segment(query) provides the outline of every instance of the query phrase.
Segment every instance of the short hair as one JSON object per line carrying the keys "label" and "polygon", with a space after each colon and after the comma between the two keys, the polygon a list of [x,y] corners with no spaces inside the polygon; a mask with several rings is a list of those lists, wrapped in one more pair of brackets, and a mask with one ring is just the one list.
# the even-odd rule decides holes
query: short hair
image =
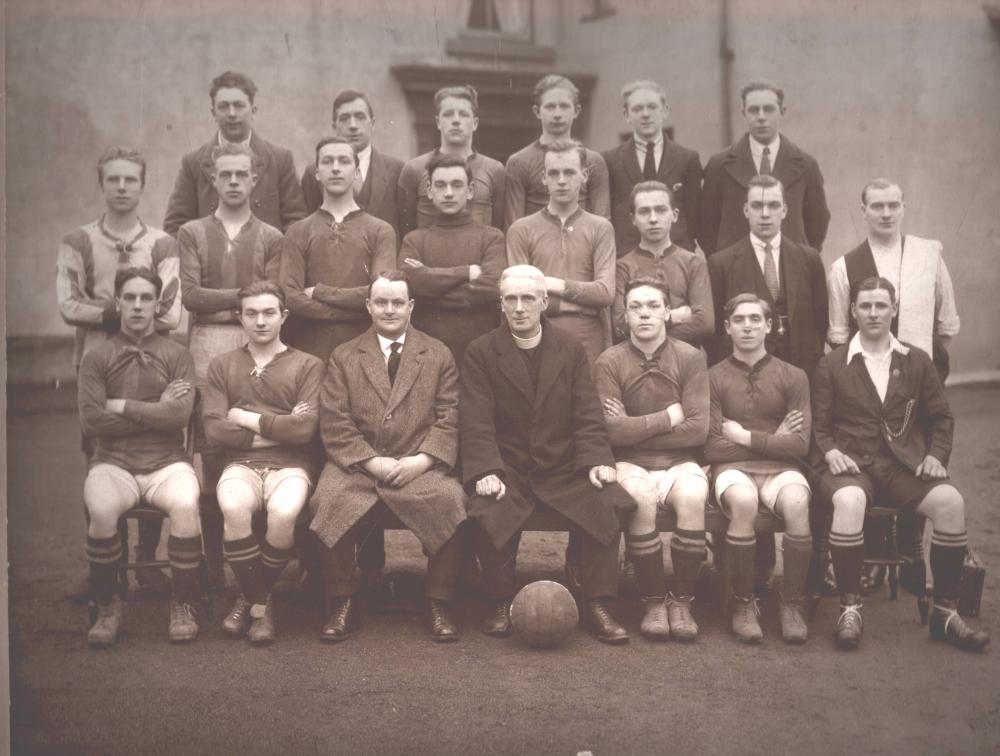
{"label": "short hair", "polygon": [[650,287],[662,293],[664,305],[669,305],[670,297],[669,285],[663,278],[656,276],[640,276],[631,279],[626,283],[623,296],[623,301],[627,303],[629,293],[635,289],[642,287]]}
{"label": "short hair", "polygon": [[140,183],[144,188],[146,175],[146,163],[145,159],[140,152],[132,148],[121,146],[113,146],[106,149],[100,156],[97,163],[97,170],[99,185],[103,185],[104,171],[104,166],[109,162],[115,160],[123,160],[134,163],[140,167]]}
{"label": "short hair", "polygon": [[459,85],[446,87],[439,89],[434,96],[434,104],[435,114],[439,113],[442,101],[448,97],[469,100],[474,116],[479,117],[479,109],[478,94],[475,88],[470,85]]}
{"label": "short hair", "polygon": [[563,153],[575,151],[578,155],[580,163],[581,169],[587,169],[587,156],[585,147],[580,141],[573,139],[556,139],[543,146],[545,153]]}
{"label": "short hair", "polygon": [[244,74],[227,70],[213,79],[209,90],[210,100],[214,106],[214,100],[217,93],[220,89],[227,88],[234,88],[242,90],[247,96],[252,106],[258,90],[253,80]]}
{"label": "short hair", "polygon": [[351,152],[356,167],[359,167],[359,158],[352,145],[346,138],[338,136],[328,136],[321,139],[317,144],[315,149],[316,161],[317,167],[319,163],[319,153],[322,148],[330,144],[344,144],[351,148]]}
{"label": "short hair", "polygon": [[894,187],[900,190],[901,200],[903,197],[903,191],[901,187],[898,183],[885,178],[876,178],[868,183],[863,189],[861,193],[861,197],[863,206],[867,206],[867,192],[872,189],[883,190],[889,189]]}
{"label": "short hair", "polygon": [[622,88],[621,93],[623,110],[627,113],[628,107],[628,101],[630,96],[639,90],[646,89],[656,92],[660,98],[661,104],[665,107],[667,106],[665,90],[660,84],[652,80],[646,79],[640,79],[626,83]]}
{"label": "short hair", "polygon": [[151,269],[147,267],[127,267],[119,270],[116,274],[114,282],[114,290],[116,297],[120,294],[122,287],[129,281],[136,278],[140,278],[152,284],[155,288],[157,297],[161,295],[163,288],[163,283],[161,278]]}
{"label": "short hair", "polygon": [[250,283],[244,286],[239,290],[237,295],[239,300],[239,311],[242,312],[243,306],[243,301],[247,298],[265,295],[273,295],[278,299],[281,309],[285,310],[286,295],[283,287],[268,279],[264,279]]}
{"label": "short hair", "polygon": [[378,272],[369,285],[367,299],[371,299],[372,290],[375,282],[379,280],[383,280],[391,282],[403,282],[407,287],[407,295],[408,299],[413,299],[412,294],[410,290],[408,278],[405,271],[397,269]]}
{"label": "short hair", "polygon": [[526,278],[530,280],[542,291],[543,295],[546,293],[545,280],[545,274],[538,268],[534,266],[526,264],[518,264],[504,269],[500,276],[499,285],[502,290],[504,281],[510,278]]}
{"label": "short hair", "polygon": [[864,291],[886,290],[889,293],[891,304],[896,305],[896,290],[892,283],[886,278],[879,276],[872,276],[862,280],[852,287],[851,296],[851,304],[856,304],[859,294]]}
{"label": "short hair", "polygon": [[473,179],[472,171],[466,160],[456,155],[452,155],[441,153],[436,153],[429,161],[427,167],[428,180],[432,182],[434,173],[437,169],[444,168],[460,167],[464,169],[470,187]]}
{"label": "short hair", "polygon": [[755,304],[760,305],[765,318],[769,320],[772,319],[772,314],[770,304],[764,299],[753,293],[745,292],[736,295],[727,301],[724,307],[724,311],[725,315],[724,320],[728,321],[737,307],[743,304]]}
{"label": "short hair", "polygon": [[776,178],[772,175],[766,174],[757,174],[749,180],[747,188],[747,197],[754,188],[765,189],[772,188],[776,186],[781,190],[783,201],[784,199],[784,187],[781,181]]}
{"label": "short hair", "polygon": [[556,74],[549,74],[540,79],[534,88],[533,92],[534,102],[536,106],[540,105],[542,97],[547,91],[558,88],[567,90],[572,96],[575,105],[580,105],[580,93],[578,87],[571,81],[564,76]]}
{"label": "short hair", "polygon": [[374,121],[374,114],[371,102],[365,93],[351,89],[347,89],[342,91],[334,98],[332,108],[332,118],[336,122],[338,109],[345,104],[355,100],[360,99],[365,103],[370,118]]}
{"label": "short hair", "polygon": [[783,89],[771,81],[763,79],[754,79],[747,83],[741,90],[741,102],[745,105],[747,95],[752,92],[764,90],[774,92],[777,97],[779,106],[783,107],[784,94]]}
{"label": "short hair", "polygon": [[224,143],[214,146],[211,153],[211,160],[214,167],[220,157],[227,155],[243,155],[249,157],[251,162],[251,170],[255,175],[259,170],[259,160],[254,152],[249,146],[239,143],[224,141]]}
{"label": "short hair", "polygon": [[658,191],[667,193],[671,209],[676,209],[675,204],[675,197],[673,192],[668,186],[661,182],[657,181],[643,181],[636,184],[631,191],[629,201],[631,214],[635,214],[635,201],[637,196],[642,193],[654,192]]}

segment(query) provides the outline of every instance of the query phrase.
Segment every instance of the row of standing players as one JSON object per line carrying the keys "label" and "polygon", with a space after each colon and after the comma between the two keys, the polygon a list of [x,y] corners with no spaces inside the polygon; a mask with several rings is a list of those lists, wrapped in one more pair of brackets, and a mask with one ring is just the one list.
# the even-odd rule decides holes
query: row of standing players
{"label": "row of standing players", "polygon": [[[510,225],[505,255],[503,234],[476,219],[476,202],[482,203],[482,182],[475,171],[476,153],[466,158],[447,155],[448,138],[464,134],[470,149],[475,120],[475,94],[467,88],[444,89],[436,96],[443,148],[427,156],[419,182],[434,213],[417,213],[418,230],[406,236],[398,258],[418,302],[414,324],[446,343],[459,363],[469,341],[497,325],[497,279],[505,264],[530,263],[543,270],[548,319],[576,335],[592,364],[614,332],[627,337],[623,273],[632,278],[656,272],[667,291],[671,337],[696,341],[711,334],[716,307],[688,303],[704,274],[702,258],[670,242],[682,186],[642,183],[629,194],[629,219],[643,243],[618,263],[618,303],[614,325],[606,316],[613,298],[606,271],[616,263],[611,225],[580,207],[582,194],[589,188],[591,152],[550,132],[574,117],[558,115],[560,93],[570,100],[569,112],[575,115],[575,91],[565,79],[550,77],[540,83],[537,110],[544,135],[535,148],[542,159],[527,175],[538,177],[549,200],[540,210]],[[251,134],[226,131],[233,114],[252,109],[253,90],[239,87],[239,75],[226,73],[213,83],[213,110],[219,119],[220,136],[198,175],[207,177],[217,203],[208,216],[183,225],[178,234],[182,299],[193,315],[190,345],[196,368],[247,339],[234,314],[239,288],[255,280],[276,277],[288,293],[288,307],[300,322],[286,332],[289,342],[325,360],[336,346],[367,330],[368,285],[379,272],[396,267],[394,230],[357,206],[376,183],[372,174],[376,154],[351,142],[350,137],[325,139],[318,146],[314,177],[324,192],[321,208],[291,227],[285,237],[256,218],[261,203],[252,197],[267,175]],[[776,327],[767,335],[768,350],[812,372],[826,336],[825,278],[817,253],[785,239],[789,190],[768,174],[766,161],[749,181],[742,208],[751,233],[739,243],[709,258],[711,290],[697,293],[724,303],[743,290],[755,291],[767,304]],[[75,283],[86,297],[75,297],[75,305],[98,310],[100,328],[75,320],[84,333],[113,331],[116,311],[94,291],[100,246],[111,247],[111,267],[144,262],[133,255],[141,239],[152,230],[134,221],[143,175],[128,176],[142,161],[120,152],[98,166],[109,210],[92,228],[86,227],[64,243],[84,261],[76,277],[60,253],[61,305],[66,316],[64,291]],[[690,591],[682,591],[666,605],[676,610],[674,636],[691,635]],[[744,110],[768,112],[768,102],[756,103],[758,93],[782,111],[780,89],[767,85],[744,92]],[[700,537],[681,527],[675,537],[675,563],[704,548],[703,523]],[[645,125],[647,120],[629,108],[648,93],[664,110],[661,95],[649,81],[625,94],[626,113]],[[619,641],[623,633],[596,599],[595,621],[604,640]],[[335,121],[352,104],[371,120],[371,106],[359,93],[349,92],[335,103]],[[652,600],[643,626],[650,636],[662,635],[667,616]],[[160,302],[161,323],[176,307],[178,277],[168,278]],[[757,637],[751,609],[734,615],[734,628],[742,639]],[[173,257],[157,240],[146,262],[168,274]],[[865,189],[887,193],[886,212],[901,216],[899,188],[892,184]],[[635,562],[654,545],[648,533],[632,533],[641,543],[628,551]],[[645,168],[663,169],[665,161],[654,143],[647,145]],[[135,236],[117,235],[125,208],[130,202]],[[872,249],[854,269],[865,273],[879,263]],[[860,637],[860,616],[847,591],[846,617],[858,616],[855,644]],[[269,602],[254,601],[233,614],[239,619]],[[752,594],[740,589],[738,606],[753,607]],[[236,426],[260,435],[260,418],[243,419],[257,430]],[[803,278],[814,287],[811,293],[793,290]],[[339,611],[341,633],[348,625],[341,601]],[[503,184],[502,170],[493,174],[492,187]],[[604,404],[609,417],[627,410]],[[448,625],[438,610],[433,626]],[[803,624],[789,635],[804,639]],[[252,561],[261,556],[244,543]],[[728,319],[714,318],[727,333]],[[670,487],[656,505],[667,503]]]}

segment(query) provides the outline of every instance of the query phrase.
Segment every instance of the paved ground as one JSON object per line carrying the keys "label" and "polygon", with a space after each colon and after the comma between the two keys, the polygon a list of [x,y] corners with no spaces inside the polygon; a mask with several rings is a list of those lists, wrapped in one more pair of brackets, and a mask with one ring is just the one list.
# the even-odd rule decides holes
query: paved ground
{"label": "paved ground", "polygon": [[[213,623],[191,647],[172,647],[166,640],[166,599],[155,594],[135,595],[128,608],[126,633],[113,651],[93,652],[85,647],[86,608],[66,598],[85,572],[80,487],[83,471],[69,395],[11,395],[9,432],[13,753],[134,754],[182,753],[515,754],[740,753],[996,753],[1000,747],[1000,650],[971,656],[929,641],[908,593],[893,603],[882,593],[866,598],[864,643],[854,654],[835,651],[830,636],[836,613],[835,599],[824,600],[812,625],[813,638],[802,648],[785,647],[779,637],[773,600],[765,601],[765,644],[742,647],[725,631],[711,594],[696,609],[703,635],[695,646],[653,645],[638,637],[639,606],[635,600],[619,600],[616,612],[634,634],[629,647],[608,648],[581,630],[556,651],[530,651],[515,639],[491,640],[476,630],[487,606],[474,598],[463,600],[459,617],[465,635],[457,645],[438,647],[427,639],[418,615],[400,612],[369,615],[355,639],[331,648],[314,640],[323,619],[295,590],[283,594],[278,604],[279,640],[263,651],[226,639]],[[988,569],[980,625],[1000,635],[1000,602],[995,588],[1000,568],[1000,515],[995,491],[1000,483],[1000,387],[949,390],[959,423],[951,472],[968,499],[971,543]],[[520,573],[523,580],[560,577],[563,537],[535,534],[524,539]],[[398,533],[390,539],[390,570],[414,571],[420,563],[413,536]],[[220,598],[216,615],[228,608]]]}

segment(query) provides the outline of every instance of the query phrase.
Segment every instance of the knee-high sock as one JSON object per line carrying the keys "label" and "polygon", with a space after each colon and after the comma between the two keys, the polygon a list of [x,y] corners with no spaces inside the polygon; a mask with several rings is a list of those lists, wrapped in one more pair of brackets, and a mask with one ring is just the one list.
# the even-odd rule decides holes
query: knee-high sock
{"label": "knee-high sock", "polygon": [[962,567],[967,548],[967,532],[955,533],[944,533],[935,529],[932,536],[930,552],[930,562],[934,580],[934,599],[936,603],[954,603],[959,597]]}
{"label": "knee-high sock", "polygon": [[181,537],[170,535],[167,542],[168,558],[171,564],[174,597],[179,601],[187,603],[193,603],[198,599],[199,595],[197,575],[202,556],[202,540],[200,535],[189,537]]}
{"label": "knee-high sock", "polygon": [[117,569],[122,556],[122,547],[120,535],[116,532],[113,536],[106,538],[99,538],[87,537],[86,546],[87,557],[90,563],[90,585],[93,596],[99,604],[104,605],[111,603],[117,586]]}
{"label": "knee-high sock", "polygon": [[242,539],[224,541],[224,553],[236,577],[245,598],[252,604],[261,604],[266,602],[267,592],[264,582],[264,573],[259,543],[256,536],[252,534]]}
{"label": "knee-high sock", "polygon": [[831,530],[829,539],[831,556],[839,592],[842,596],[850,594],[857,595],[860,591],[860,581],[864,556],[864,535],[863,530],[853,534],[836,532]]}
{"label": "knee-high sock", "polygon": [[757,543],[755,535],[745,536],[736,536],[726,533],[726,560],[728,564],[730,582],[734,596],[743,599],[751,599],[754,593],[755,556]]}
{"label": "knee-high sock", "polygon": [[784,572],[782,584],[782,596],[785,601],[789,602],[801,600],[805,593],[805,586],[813,553],[813,543],[811,535],[799,536],[793,536],[786,533],[783,538],[782,545]]}
{"label": "knee-high sock", "polygon": [[265,589],[269,593],[294,553],[292,549],[280,549],[272,545],[265,539],[264,543],[261,548],[261,558],[263,569],[263,581]]}
{"label": "knee-high sock", "polygon": [[642,597],[648,599],[662,599],[665,594],[665,577],[663,565],[663,550],[659,532],[655,530],[648,533],[639,535],[626,534],[626,551],[634,566],[639,590]]}
{"label": "knee-high sock", "polygon": [[677,529],[673,534],[671,542],[671,558],[674,570],[674,594],[679,597],[694,597],[697,579],[706,551],[704,531],[696,531]]}

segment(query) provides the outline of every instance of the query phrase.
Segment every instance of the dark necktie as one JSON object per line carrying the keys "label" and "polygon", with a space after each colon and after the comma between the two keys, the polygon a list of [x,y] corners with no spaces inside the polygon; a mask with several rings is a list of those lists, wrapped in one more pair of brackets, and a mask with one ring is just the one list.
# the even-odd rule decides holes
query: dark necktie
{"label": "dark necktie", "polygon": [[779,284],[777,270],[772,251],[772,244],[766,243],[763,250],[764,258],[764,270],[763,270],[765,282],[773,301],[778,298],[780,289]]}
{"label": "dark necktie", "polygon": [[762,153],[759,172],[760,175],[770,175],[772,171],[770,156],[770,150],[768,146],[765,146]]}
{"label": "dark necktie", "polygon": [[402,344],[394,341],[390,345],[391,352],[388,358],[387,365],[389,379],[391,385],[393,384],[399,367],[400,359],[400,351]]}
{"label": "dark necktie", "polygon": [[647,181],[656,180],[655,143],[651,141],[646,143],[645,152],[645,157],[643,169],[643,179]]}

